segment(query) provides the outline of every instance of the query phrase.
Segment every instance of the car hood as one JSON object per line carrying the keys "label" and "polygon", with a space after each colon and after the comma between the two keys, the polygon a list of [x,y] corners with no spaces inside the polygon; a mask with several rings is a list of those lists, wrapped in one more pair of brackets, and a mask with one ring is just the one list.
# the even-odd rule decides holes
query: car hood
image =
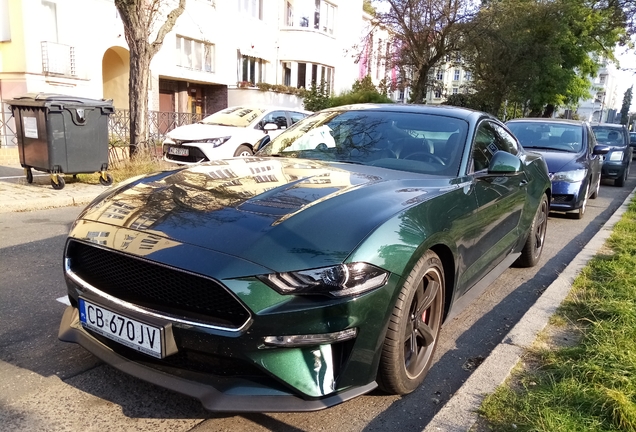
{"label": "car hood", "polygon": [[178,127],[168,133],[168,137],[174,140],[189,141],[200,139],[206,139],[231,136],[246,130],[246,128],[228,126],[212,125],[197,123]]}
{"label": "car hood", "polygon": [[81,215],[81,219],[143,231],[150,235],[181,244],[193,245],[255,263],[275,271],[298,270],[309,265],[316,267],[342,262],[371,231],[401,210],[438,195],[449,189],[451,179],[360,165],[279,158],[237,158],[218,161],[181,170],[162,173],[139,180],[109,193],[89,206]]}
{"label": "car hood", "polygon": [[572,153],[557,151],[530,149],[535,152],[540,153],[544,158],[547,164],[549,172],[552,173],[567,171],[586,168],[585,163],[585,153]]}

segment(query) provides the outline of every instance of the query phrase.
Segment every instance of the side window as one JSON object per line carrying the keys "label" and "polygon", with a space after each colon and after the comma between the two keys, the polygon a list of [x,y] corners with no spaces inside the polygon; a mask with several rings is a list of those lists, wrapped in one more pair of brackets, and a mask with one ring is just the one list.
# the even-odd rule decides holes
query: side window
{"label": "side window", "polygon": [[501,143],[491,123],[486,121],[478,126],[475,137],[472,153],[474,171],[480,171],[488,168],[493,155],[498,151],[505,149],[500,148]]}
{"label": "side window", "polygon": [[264,117],[259,124],[258,128],[263,129],[266,123],[273,123],[277,125],[279,129],[287,129],[287,120],[286,116],[285,111],[273,111]]}
{"label": "side window", "polygon": [[294,124],[299,121],[306,117],[308,115],[303,113],[290,111],[289,114],[289,115],[291,119],[291,124]]}
{"label": "side window", "polygon": [[500,148],[514,155],[518,155],[519,151],[518,143],[514,137],[504,128],[497,124],[493,124],[493,127],[501,142]]}

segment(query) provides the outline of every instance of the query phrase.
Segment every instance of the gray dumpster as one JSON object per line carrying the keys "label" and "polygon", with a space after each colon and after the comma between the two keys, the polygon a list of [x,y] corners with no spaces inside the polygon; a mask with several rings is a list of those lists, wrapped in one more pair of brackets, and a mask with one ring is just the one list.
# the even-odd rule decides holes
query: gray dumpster
{"label": "gray dumpster", "polygon": [[27,181],[32,184],[33,178],[32,169],[51,173],[51,184],[54,189],[62,189],[65,184],[63,174],[72,174],[100,172],[100,182],[105,185],[112,185],[112,176],[106,172],[108,168],[108,117],[114,110],[111,100],[97,100],[64,95],[40,93],[24,95],[8,102],[11,106],[16,125],[16,131],[20,163],[25,168]]}

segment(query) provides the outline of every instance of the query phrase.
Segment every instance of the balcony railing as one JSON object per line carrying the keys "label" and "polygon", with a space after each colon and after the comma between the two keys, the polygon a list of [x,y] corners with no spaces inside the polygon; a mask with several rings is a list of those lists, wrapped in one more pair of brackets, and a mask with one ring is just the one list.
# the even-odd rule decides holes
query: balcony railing
{"label": "balcony railing", "polygon": [[43,74],[47,74],[67,76],[76,76],[75,47],[47,41],[41,41],[42,59]]}

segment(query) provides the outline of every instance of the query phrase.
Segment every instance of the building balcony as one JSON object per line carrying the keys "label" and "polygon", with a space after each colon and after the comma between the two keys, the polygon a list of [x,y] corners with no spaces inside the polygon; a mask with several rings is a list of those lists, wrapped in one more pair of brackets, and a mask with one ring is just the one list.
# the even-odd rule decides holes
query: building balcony
{"label": "building balcony", "polygon": [[75,47],[47,41],[41,41],[42,59],[42,70],[45,75],[49,75],[73,77],[77,76],[76,70]]}

